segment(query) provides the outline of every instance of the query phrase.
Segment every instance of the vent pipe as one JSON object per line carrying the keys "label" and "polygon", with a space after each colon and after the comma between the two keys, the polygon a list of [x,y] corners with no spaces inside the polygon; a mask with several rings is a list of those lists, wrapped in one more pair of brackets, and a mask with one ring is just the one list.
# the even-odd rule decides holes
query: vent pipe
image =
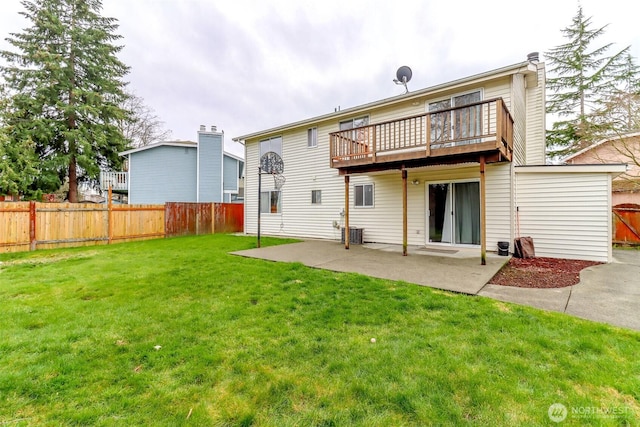
{"label": "vent pipe", "polygon": [[213,125],[211,125],[211,132],[216,132],[217,130],[217,126]]}
{"label": "vent pipe", "polygon": [[200,130],[201,132],[205,132],[206,130],[206,126],[204,125],[200,125]]}
{"label": "vent pipe", "polygon": [[527,60],[530,62],[539,62],[539,52],[532,52],[527,55]]}

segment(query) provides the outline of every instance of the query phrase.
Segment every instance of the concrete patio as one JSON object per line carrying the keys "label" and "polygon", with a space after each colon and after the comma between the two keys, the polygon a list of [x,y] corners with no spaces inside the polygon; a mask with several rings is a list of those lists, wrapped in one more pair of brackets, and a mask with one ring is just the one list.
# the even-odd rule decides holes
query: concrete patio
{"label": "concrete patio", "polygon": [[347,251],[340,242],[321,240],[308,240],[303,242],[234,252],[234,255],[285,262],[299,262],[311,267],[343,272],[354,272],[378,278],[403,281],[445,290],[476,295],[485,285],[510,258],[487,253],[487,262],[485,266],[480,265],[480,249],[452,249],[437,247],[428,248],[415,246],[409,247],[409,256],[402,256],[402,247],[398,245],[375,244],[353,245]]}

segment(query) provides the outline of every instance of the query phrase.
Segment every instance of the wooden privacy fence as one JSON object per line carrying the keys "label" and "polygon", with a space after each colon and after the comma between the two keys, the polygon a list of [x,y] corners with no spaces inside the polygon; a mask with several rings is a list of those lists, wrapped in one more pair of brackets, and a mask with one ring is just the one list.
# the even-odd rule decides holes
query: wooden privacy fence
{"label": "wooden privacy fence", "polygon": [[244,231],[244,204],[230,203],[216,203],[214,206],[214,224],[215,232],[221,232],[225,233],[234,232],[239,232]]}
{"label": "wooden privacy fence", "polygon": [[613,226],[614,228],[613,243],[620,244],[640,245],[640,205],[636,204],[623,204],[613,207]]}
{"label": "wooden privacy fence", "polygon": [[[0,202],[0,251],[6,252],[102,244],[190,234],[209,234],[214,232],[243,232],[244,205],[239,204],[209,203],[167,203],[163,205],[119,205],[21,202]],[[231,216],[224,214],[218,216],[218,212],[233,212]]]}
{"label": "wooden privacy fence", "polygon": [[212,219],[212,203],[183,203],[169,202],[165,204],[165,216],[166,220],[165,232],[167,236],[173,236],[201,234],[211,234],[215,228]]}

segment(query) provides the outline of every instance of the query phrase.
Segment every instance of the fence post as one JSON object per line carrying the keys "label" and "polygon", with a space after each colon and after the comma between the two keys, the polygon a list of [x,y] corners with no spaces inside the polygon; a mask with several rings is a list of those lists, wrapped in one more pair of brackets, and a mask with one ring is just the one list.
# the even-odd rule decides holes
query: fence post
{"label": "fence post", "polygon": [[36,250],[36,201],[30,201],[29,210],[29,221],[30,243],[30,248],[29,246],[30,251]]}
{"label": "fence post", "polygon": [[110,183],[108,190],[108,244],[112,244],[113,234],[113,220],[112,199],[112,187]]}
{"label": "fence post", "polygon": [[216,213],[216,204],[217,203],[213,202],[211,204],[211,234],[215,234]]}
{"label": "fence post", "polygon": [[196,220],[195,228],[195,232],[196,236],[200,236],[200,231],[201,211],[201,207],[204,206],[199,203],[196,203],[195,222]]}

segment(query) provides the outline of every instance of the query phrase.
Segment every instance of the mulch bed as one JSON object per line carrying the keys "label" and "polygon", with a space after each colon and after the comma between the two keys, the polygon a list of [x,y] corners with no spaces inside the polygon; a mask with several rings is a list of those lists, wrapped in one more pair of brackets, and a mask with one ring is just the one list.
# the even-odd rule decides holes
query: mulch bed
{"label": "mulch bed", "polygon": [[580,282],[580,271],[588,267],[601,264],[600,262],[539,257],[535,258],[522,259],[513,257],[489,282],[491,284],[529,288],[558,288],[575,285]]}

